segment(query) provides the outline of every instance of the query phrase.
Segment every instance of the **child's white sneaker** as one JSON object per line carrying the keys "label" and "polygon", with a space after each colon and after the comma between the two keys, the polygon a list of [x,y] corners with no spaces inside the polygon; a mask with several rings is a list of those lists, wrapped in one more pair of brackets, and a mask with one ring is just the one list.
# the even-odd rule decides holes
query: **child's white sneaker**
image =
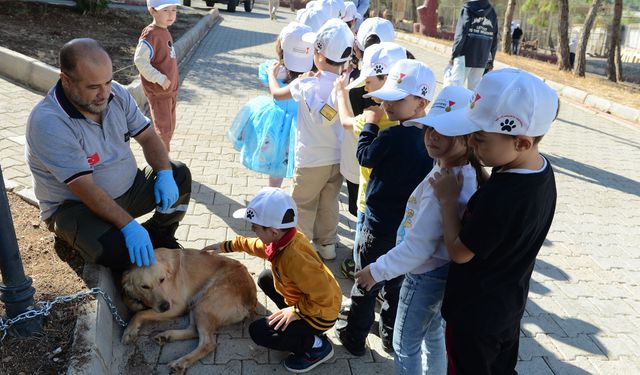
{"label": "child's white sneaker", "polygon": [[335,244],[331,244],[325,245],[314,244],[316,248],[316,250],[324,260],[332,260],[336,258]]}

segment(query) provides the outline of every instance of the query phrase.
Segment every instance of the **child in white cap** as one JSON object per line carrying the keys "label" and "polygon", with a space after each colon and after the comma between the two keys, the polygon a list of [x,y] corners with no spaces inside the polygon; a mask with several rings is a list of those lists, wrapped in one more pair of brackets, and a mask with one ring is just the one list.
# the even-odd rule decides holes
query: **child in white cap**
{"label": "child in white cap", "polygon": [[284,367],[291,372],[300,373],[309,371],[332,357],[334,352],[332,345],[324,334],[335,324],[342,296],[340,287],[333,275],[318,256],[307,238],[295,228],[298,220],[297,208],[292,198],[283,190],[276,188],[264,188],[258,192],[245,209],[241,209],[233,213],[234,218],[243,218],[251,223],[251,228],[256,234],[258,238],[247,238],[239,235],[233,240],[211,245],[202,250],[214,253],[244,252],[268,260],[271,264],[271,269],[265,269],[258,278],[257,284],[263,291],[280,309],[269,316],[252,322],[249,327],[249,333],[253,341],[257,344],[271,349],[293,353],[284,362]]}
{"label": "child in white cap", "polygon": [[331,19],[316,33],[305,34],[304,40],[313,42],[314,50],[314,62],[319,72],[305,75],[293,81],[277,99],[293,98],[299,105],[296,139],[294,182],[292,195],[300,211],[300,219],[299,224],[301,231],[311,238],[323,259],[334,259],[336,255],[337,229],[339,218],[338,197],[343,178],[340,172],[340,147],[342,139],[342,130],[336,110],[328,104],[334,81],[338,78],[344,64],[350,56],[353,43],[353,35],[347,25],[339,19]]}
{"label": "child in white cap", "polygon": [[148,101],[155,131],[160,137],[168,151],[170,151],[170,142],[176,127],[176,107],[179,84],[179,74],[175,50],[173,44],[173,40],[168,28],[175,22],[177,13],[177,6],[181,4],[179,0],[147,0],[147,5],[149,12],[153,18],[153,22],[142,30],[134,55],[134,62],[140,73],[143,90]]}
{"label": "child in white cap", "polygon": [[350,29],[355,32],[356,30],[356,23],[363,17],[357,11],[356,5],[351,1],[344,1],[345,9],[343,17],[342,15],[342,20],[347,23]]}
{"label": "child in white cap", "polygon": [[[262,82],[269,86],[272,96],[261,96],[253,99],[243,106],[235,117],[227,133],[235,149],[241,153],[242,164],[249,169],[269,176],[269,187],[280,187],[284,178],[293,178],[295,147],[295,138],[298,104],[292,99],[277,100],[277,95],[280,90],[300,75],[310,70],[313,63],[313,45],[302,40],[302,35],[311,31],[308,26],[293,22],[283,28],[276,42],[276,49],[279,61],[270,60],[260,65],[259,77]],[[274,70],[273,81],[269,81],[269,70]]]}
{"label": "child in white cap", "polygon": [[[361,270],[395,246],[398,228],[404,215],[407,202],[411,193],[433,167],[433,161],[426,152],[423,140],[422,130],[406,121],[425,116],[425,109],[432,99],[435,88],[435,78],[428,66],[415,60],[403,59],[394,64],[382,88],[366,95],[382,101],[382,107],[371,107],[365,111],[366,123],[358,139],[357,157],[361,166],[373,168],[366,191],[366,205],[363,223],[357,250],[356,271]],[[379,331],[383,347],[388,351],[392,351],[392,340],[402,276],[386,281],[382,281],[368,291],[355,284],[351,291],[351,305],[345,320],[338,320],[337,328],[338,337],[346,349],[353,354],[360,356],[365,354],[365,341],[374,319],[376,295],[382,291],[383,302],[380,314]],[[394,126],[380,132],[378,124],[385,112],[390,120],[400,121],[403,126]]]}
{"label": "child in white cap", "polygon": [[[376,283],[405,275],[401,288],[393,339],[395,373],[408,375],[419,374],[446,374],[447,368],[443,323],[440,312],[450,261],[444,242],[441,209],[428,180],[444,168],[451,168],[456,174],[460,173],[464,182],[458,201],[458,213],[461,215],[469,198],[474,194],[483,176],[482,168],[467,143],[469,136],[453,122],[437,121],[442,114],[462,109],[469,102],[472,92],[462,87],[451,86],[443,89],[434,102],[427,116],[406,122],[424,127],[424,141],[428,154],[436,161],[436,165],[411,194],[408,200],[403,220],[399,226],[396,246],[357,273],[356,282],[365,289],[371,289]],[[426,358],[427,367],[423,367],[422,358]]]}
{"label": "child in white cap", "polygon": [[[354,258],[347,258],[341,265],[341,272],[346,277],[353,278],[359,236],[364,219],[365,203],[365,193],[371,169],[359,165],[356,156],[357,140],[366,122],[363,112],[355,113],[354,107],[362,102],[362,98],[352,98],[350,90],[359,89],[361,97],[364,93],[376,91],[382,87],[392,66],[398,61],[405,59],[407,55],[405,48],[394,43],[384,42],[373,45],[366,49],[363,60],[362,70],[358,78],[345,87],[346,75],[341,76],[334,85],[340,120],[345,130],[341,152],[341,172],[347,181],[348,189],[349,210],[356,218],[356,224],[354,242]],[[391,126],[398,125],[399,121],[390,121],[385,113],[378,124],[381,131]],[[378,105],[371,99],[365,99],[371,101],[370,105]]]}
{"label": "child in white cap", "polygon": [[446,324],[445,336],[449,366],[458,374],[514,374],[518,356],[520,322],[525,309],[530,280],[536,257],[546,237],[553,219],[557,195],[553,171],[548,159],[539,153],[538,144],[548,131],[557,114],[559,103],[556,91],[529,73],[515,69],[503,69],[489,73],[483,77],[464,110],[443,114],[441,121],[457,125],[460,134],[472,132],[470,142],[475,154],[484,165],[493,168],[490,178],[470,199],[462,219],[459,214],[459,193],[464,187],[459,174],[447,168],[434,175],[431,184],[442,209],[444,239],[451,261],[443,302],[442,314]]}

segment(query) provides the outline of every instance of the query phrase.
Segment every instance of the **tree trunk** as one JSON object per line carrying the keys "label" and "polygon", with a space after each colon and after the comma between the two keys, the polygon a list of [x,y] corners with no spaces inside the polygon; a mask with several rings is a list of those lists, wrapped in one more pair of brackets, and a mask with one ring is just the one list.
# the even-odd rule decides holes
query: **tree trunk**
{"label": "tree trunk", "polygon": [[611,81],[616,82],[622,78],[617,75],[619,70],[621,74],[621,66],[617,66],[616,55],[620,56],[620,28],[623,4],[623,0],[615,0],[614,7],[614,11],[611,28],[610,41],[608,48],[607,71],[607,78]]}
{"label": "tree trunk", "polygon": [[560,12],[558,29],[559,33],[558,47],[557,51],[558,55],[558,66],[560,70],[567,71],[571,70],[570,60],[569,39],[569,34],[568,30],[569,24],[569,0],[558,0],[558,7]]}
{"label": "tree trunk", "polygon": [[586,61],[586,50],[591,30],[595,21],[597,14],[597,12],[601,2],[601,0],[593,0],[591,7],[584,22],[579,42],[577,47],[576,54],[575,67],[573,72],[575,76],[585,77]]}
{"label": "tree trunk", "polygon": [[511,52],[511,24],[516,5],[516,0],[509,0],[506,8],[503,26],[502,35],[502,52],[510,54]]}

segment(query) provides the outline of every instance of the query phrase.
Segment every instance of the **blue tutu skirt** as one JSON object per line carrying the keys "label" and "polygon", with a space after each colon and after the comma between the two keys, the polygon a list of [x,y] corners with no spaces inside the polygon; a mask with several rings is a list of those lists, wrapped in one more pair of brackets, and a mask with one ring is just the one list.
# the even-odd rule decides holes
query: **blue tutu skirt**
{"label": "blue tutu skirt", "polygon": [[244,166],[251,170],[278,178],[293,178],[295,139],[295,128],[298,105],[293,99],[278,101],[269,96],[261,96],[250,101],[243,106],[234,119],[228,132],[228,136],[232,143],[234,148],[241,153],[241,159]]}

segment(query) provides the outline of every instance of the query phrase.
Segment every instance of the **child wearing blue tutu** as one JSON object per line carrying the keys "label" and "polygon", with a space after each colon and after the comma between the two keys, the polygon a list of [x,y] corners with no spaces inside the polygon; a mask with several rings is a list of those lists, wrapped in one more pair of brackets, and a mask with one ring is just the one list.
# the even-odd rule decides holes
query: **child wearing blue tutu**
{"label": "child wearing blue tutu", "polygon": [[[250,101],[243,106],[235,117],[229,130],[228,135],[235,149],[241,153],[241,159],[244,166],[251,170],[269,175],[269,187],[280,187],[284,177],[291,178],[293,174],[296,125],[298,106],[294,99],[277,100],[277,91],[283,87],[303,73],[311,70],[313,63],[313,45],[302,40],[302,34],[312,31],[308,26],[294,22],[283,28],[276,42],[276,51],[280,61],[270,60],[266,61],[260,65],[258,75],[261,82],[270,87],[271,96],[260,96]],[[267,71],[280,69],[277,75],[277,81],[270,84]]]}

